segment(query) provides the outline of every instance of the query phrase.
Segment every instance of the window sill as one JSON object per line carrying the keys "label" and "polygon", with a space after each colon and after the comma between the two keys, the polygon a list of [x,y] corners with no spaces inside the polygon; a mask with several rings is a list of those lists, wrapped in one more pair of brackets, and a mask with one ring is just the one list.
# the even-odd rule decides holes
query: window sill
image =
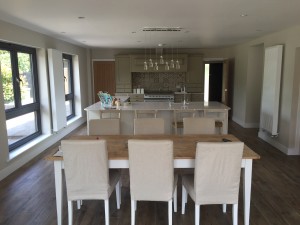
{"label": "window sill", "polygon": [[11,152],[10,152],[8,157],[8,161],[10,161],[27,151],[35,146],[39,143],[43,141],[50,136],[50,134],[48,135],[41,135],[38,137],[34,139],[26,144],[21,146],[22,147],[17,148]]}

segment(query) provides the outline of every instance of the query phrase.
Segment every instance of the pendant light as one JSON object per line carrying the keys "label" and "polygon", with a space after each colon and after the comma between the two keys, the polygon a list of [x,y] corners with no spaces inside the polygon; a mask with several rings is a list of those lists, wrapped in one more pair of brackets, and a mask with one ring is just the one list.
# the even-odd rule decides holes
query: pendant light
{"label": "pendant light", "polygon": [[178,57],[178,50],[179,42],[178,40],[177,49],[177,58],[175,66],[175,67],[178,71],[180,69],[180,65]]}

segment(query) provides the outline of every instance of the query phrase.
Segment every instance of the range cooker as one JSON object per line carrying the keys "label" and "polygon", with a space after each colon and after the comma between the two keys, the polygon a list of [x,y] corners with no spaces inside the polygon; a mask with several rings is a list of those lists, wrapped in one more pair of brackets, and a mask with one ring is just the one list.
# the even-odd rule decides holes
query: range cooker
{"label": "range cooker", "polygon": [[157,102],[161,101],[170,102],[168,101],[174,102],[174,93],[172,92],[145,92],[144,97],[144,101],[147,102]]}

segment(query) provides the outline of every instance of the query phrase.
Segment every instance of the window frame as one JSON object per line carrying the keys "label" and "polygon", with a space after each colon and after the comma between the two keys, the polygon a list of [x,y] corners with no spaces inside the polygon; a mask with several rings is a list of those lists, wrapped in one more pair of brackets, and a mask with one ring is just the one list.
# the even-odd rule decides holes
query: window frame
{"label": "window frame", "polygon": [[[67,60],[69,61],[70,69],[69,67],[70,89],[70,93],[66,94],[65,95],[65,102],[67,101],[71,101],[71,107],[72,113],[66,117],[67,119],[67,121],[74,117],[75,117],[75,107],[74,90],[74,81],[73,64],[73,59],[72,55],[67,54],[63,53],[63,60]],[[65,81],[65,76],[64,79]]]}
{"label": "window frame", "polygon": [[[12,78],[15,106],[5,110],[6,117],[6,121],[29,113],[35,113],[36,121],[36,125],[37,131],[13,143],[8,146],[10,152],[23,145],[34,139],[42,134],[41,115],[40,107],[39,88],[38,76],[37,63],[36,49],[29,47],[19,45],[10,43],[2,42],[0,40],[0,49],[6,51],[10,51],[11,61]],[[34,102],[24,105],[22,105],[21,95],[19,71],[18,64],[18,53],[23,53],[30,54],[31,56],[32,77],[33,81],[32,83],[34,87]]]}

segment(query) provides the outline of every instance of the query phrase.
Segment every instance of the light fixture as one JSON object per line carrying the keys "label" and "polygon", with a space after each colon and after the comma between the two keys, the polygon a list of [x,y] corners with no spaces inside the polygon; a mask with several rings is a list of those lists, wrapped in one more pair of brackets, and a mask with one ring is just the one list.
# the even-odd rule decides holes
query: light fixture
{"label": "light fixture", "polygon": [[178,50],[179,46],[179,42],[178,40],[177,47],[177,58],[175,66],[175,67],[178,71],[180,69],[180,65],[178,57]]}
{"label": "light fixture", "polygon": [[[158,46],[160,48],[155,47],[155,61],[154,63],[151,57],[151,47],[149,47],[149,57],[147,61],[146,43],[145,46],[145,55],[144,66],[144,70],[147,70],[154,67],[154,70],[158,71],[159,69],[159,65],[157,64],[164,65],[164,69],[167,71],[171,69],[180,69],[180,64],[178,58],[178,44],[177,47],[177,59],[175,62],[174,58],[173,49],[174,51],[173,44],[171,49],[172,53],[171,59],[168,63],[166,54],[164,59],[163,52],[163,46],[166,44],[159,43]],[[145,32],[150,32],[150,40],[151,38],[151,32],[178,32],[182,31],[182,28],[178,27],[145,27],[141,30]],[[159,58],[158,60],[157,54],[159,54]],[[146,36],[145,34],[145,38],[146,40]]]}
{"label": "light fixture", "polygon": [[161,52],[160,57],[159,63],[163,65],[164,64],[163,51],[163,44],[162,45],[161,43],[157,45],[161,48],[160,54]]}

